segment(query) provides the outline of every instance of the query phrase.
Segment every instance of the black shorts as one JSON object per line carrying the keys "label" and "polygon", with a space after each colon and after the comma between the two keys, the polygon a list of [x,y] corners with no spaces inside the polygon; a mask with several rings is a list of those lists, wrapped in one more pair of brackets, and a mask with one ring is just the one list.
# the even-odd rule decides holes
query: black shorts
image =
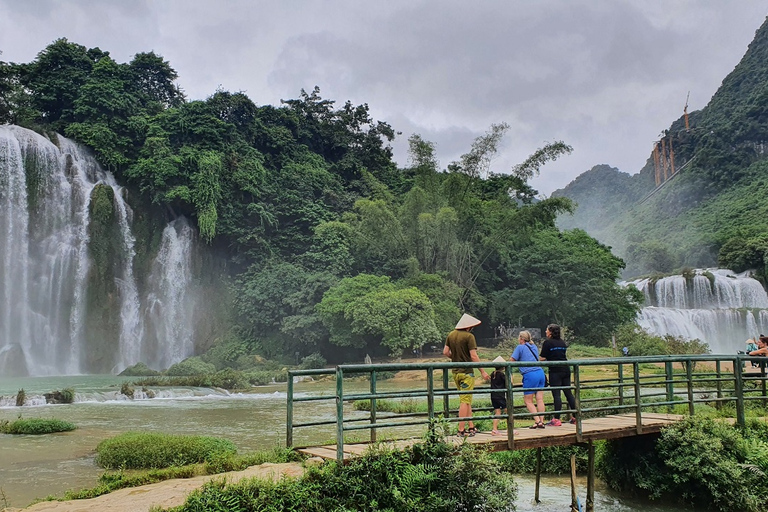
{"label": "black shorts", "polygon": [[506,409],[507,405],[506,399],[503,393],[491,393],[491,399],[492,405],[494,409]]}

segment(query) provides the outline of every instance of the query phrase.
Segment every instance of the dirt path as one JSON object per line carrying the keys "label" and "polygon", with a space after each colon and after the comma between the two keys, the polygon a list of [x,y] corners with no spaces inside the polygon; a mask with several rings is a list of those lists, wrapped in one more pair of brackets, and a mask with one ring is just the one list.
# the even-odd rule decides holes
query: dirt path
{"label": "dirt path", "polygon": [[142,486],[123,489],[91,499],[64,501],[41,502],[24,509],[11,508],[3,509],[3,512],[80,512],[148,512],[153,505],[165,508],[175,507],[183,504],[187,495],[210,480],[226,478],[227,483],[234,483],[246,478],[254,478],[278,480],[284,476],[298,477],[304,474],[304,467],[298,463],[286,463],[276,464],[267,463],[257,466],[253,466],[242,471],[195,477],[187,479],[175,479]]}

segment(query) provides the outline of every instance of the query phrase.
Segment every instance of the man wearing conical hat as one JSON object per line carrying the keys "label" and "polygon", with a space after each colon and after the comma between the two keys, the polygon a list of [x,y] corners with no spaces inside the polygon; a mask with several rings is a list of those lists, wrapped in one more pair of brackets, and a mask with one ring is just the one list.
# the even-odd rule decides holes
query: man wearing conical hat
{"label": "man wearing conical hat", "polygon": [[[454,362],[481,362],[477,353],[477,345],[474,335],[469,331],[482,322],[468,314],[463,314],[455,328],[447,337],[443,354]],[[461,391],[470,391],[474,389],[474,371],[470,368],[453,368],[454,380],[460,396],[459,417],[472,417],[472,393],[461,393]],[[465,420],[458,422],[459,436],[474,436],[477,430],[470,419],[465,431]],[[480,372],[484,380],[488,381],[490,377],[484,369],[480,368]]]}

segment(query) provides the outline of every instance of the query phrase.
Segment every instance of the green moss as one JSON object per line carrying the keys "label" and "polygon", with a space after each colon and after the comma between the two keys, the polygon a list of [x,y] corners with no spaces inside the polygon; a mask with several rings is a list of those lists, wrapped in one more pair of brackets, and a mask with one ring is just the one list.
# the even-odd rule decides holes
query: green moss
{"label": "green moss", "polygon": [[90,221],[88,227],[89,240],[88,249],[93,262],[88,275],[86,303],[86,345],[83,350],[87,363],[86,367],[91,371],[108,373],[112,368],[119,338],[120,322],[119,293],[117,286],[117,280],[120,276],[121,263],[126,256],[115,205],[115,198],[113,188],[104,184],[98,184],[92,189],[89,207]]}

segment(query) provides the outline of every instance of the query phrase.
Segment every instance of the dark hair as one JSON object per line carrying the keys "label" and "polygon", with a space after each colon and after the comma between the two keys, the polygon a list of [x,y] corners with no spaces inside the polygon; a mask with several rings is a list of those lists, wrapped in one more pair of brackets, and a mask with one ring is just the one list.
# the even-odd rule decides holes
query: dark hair
{"label": "dark hair", "polygon": [[546,329],[550,331],[551,339],[560,340],[561,338],[561,327],[557,324],[549,324]]}

